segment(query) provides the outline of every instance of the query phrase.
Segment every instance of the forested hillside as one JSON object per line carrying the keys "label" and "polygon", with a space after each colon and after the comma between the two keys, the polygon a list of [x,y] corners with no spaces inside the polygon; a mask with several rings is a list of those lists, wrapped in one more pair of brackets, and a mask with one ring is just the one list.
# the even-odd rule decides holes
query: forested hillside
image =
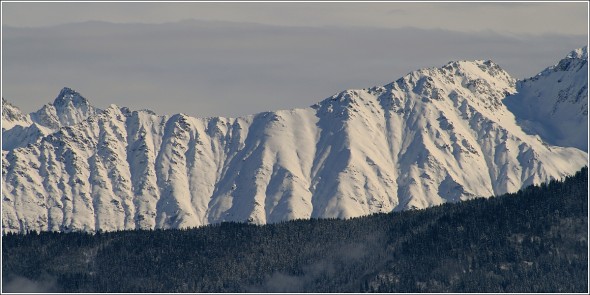
{"label": "forested hillside", "polygon": [[34,286],[45,289],[36,291],[87,292],[588,292],[587,256],[588,244],[588,168],[584,169],[564,181],[529,187],[517,193],[486,199],[478,199],[426,209],[368,216],[346,220],[326,219],[301,220],[260,226],[240,223],[225,223],[186,230],[127,231],[94,234],[78,233],[31,233],[27,235],[7,234],[2,237],[2,263],[3,291],[21,291]]}

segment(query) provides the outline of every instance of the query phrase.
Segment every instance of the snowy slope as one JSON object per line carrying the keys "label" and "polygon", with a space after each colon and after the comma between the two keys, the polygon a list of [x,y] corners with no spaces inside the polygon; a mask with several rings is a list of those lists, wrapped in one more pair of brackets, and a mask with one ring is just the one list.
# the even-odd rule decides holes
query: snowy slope
{"label": "snowy slope", "polygon": [[51,131],[32,122],[29,115],[23,114],[20,109],[2,98],[2,150],[10,150],[14,148],[37,142],[50,133]]}
{"label": "snowy slope", "polygon": [[149,228],[170,228],[189,227],[224,221],[241,221],[264,223],[301,218],[320,217],[346,218],[380,212],[418,208],[515,191],[524,186],[571,174],[587,163],[587,154],[577,149],[548,146],[537,137],[525,134],[517,124],[514,115],[501,103],[504,96],[515,93],[516,81],[492,61],[458,61],[439,68],[417,70],[384,87],[344,91],[308,108],[262,113],[241,118],[195,118],[184,115],[159,116],[149,111],[130,111],[113,105],[77,124],[62,128],[35,144],[3,152],[3,230],[20,232],[30,230],[86,231]]}
{"label": "snowy slope", "polygon": [[587,46],[573,51],[555,65],[546,69],[536,76],[517,83],[517,94],[507,97],[504,102],[511,111],[516,115],[518,122],[525,131],[532,134],[539,134],[543,140],[550,144],[575,147],[587,151],[588,145],[588,63]]}
{"label": "snowy slope", "polygon": [[7,101],[2,97],[2,129],[5,130],[11,129],[15,126],[28,126],[32,124],[29,116],[22,113],[20,109]]}

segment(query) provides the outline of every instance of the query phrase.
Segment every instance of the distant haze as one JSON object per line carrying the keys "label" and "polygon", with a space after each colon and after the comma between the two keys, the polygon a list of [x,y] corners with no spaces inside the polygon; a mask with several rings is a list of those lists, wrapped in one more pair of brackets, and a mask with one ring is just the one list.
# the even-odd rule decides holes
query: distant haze
{"label": "distant haze", "polygon": [[136,109],[149,108],[160,114],[184,113],[195,116],[240,116],[264,111],[308,106],[342,90],[386,84],[417,68],[440,66],[453,59],[492,59],[518,79],[528,77],[555,63],[571,50],[587,44],[587,3],[440,3],[308,3],[304,4],[258,3],[2,3],[2,96],[25,111],[30,112],[53,100],[63,86],[67,86],[77,90],[95,105],[103,108],[112,103]]}

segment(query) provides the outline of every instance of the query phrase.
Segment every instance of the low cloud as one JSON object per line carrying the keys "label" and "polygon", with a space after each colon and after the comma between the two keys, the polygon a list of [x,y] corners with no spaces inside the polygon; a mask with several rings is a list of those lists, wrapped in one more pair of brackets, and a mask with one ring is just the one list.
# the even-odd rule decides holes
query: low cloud
{"label": "low cloud", "polygon": [[331,277],[335,274],[334,261],[327,260],[323,260],[303,267],[302,269],[303,275],[292,275],[281,272],[275,272],[266,279],[262,286],[256,287],[252,287],[250,291],[253,292],[270,292],[274,293],[297,292],[308,292],[314,290],[309,290],[310,285],[312,285],[312,282],[322,277]]}
{"label": "low cloud", "polygon": [[365,256],[369,250],[369,245],[373,246],[369,241],[367,245],[358,243],[345,244],[333,252],[329,257],[301,267],[301,274],[295,275],[278,271],[268,276],[261,286],[255,286],[248,288],[250,292],[269,292],[273,293],[302,292],[312,292],[317,290],[311,289],[315,281],[332,278],[336,275],[339,268],[345,265],[349,266]]}
{"label": "low cloud", "polygon": [[280,272],[276,272],[269,277],[266,281],[262,288],[254,288],[255,292],[274,292],[278,293],[293,292],[302,292],[309,277],[301,276],[296,276],[285,274]]}
{"label": "low cloud", "polygon": [[38,280],[32,280],[25,277],[18,276],[14,276],[3,281],[2,292],[5,293],[54,293],[60,291],[56,279],[51,277],[45,276]]}

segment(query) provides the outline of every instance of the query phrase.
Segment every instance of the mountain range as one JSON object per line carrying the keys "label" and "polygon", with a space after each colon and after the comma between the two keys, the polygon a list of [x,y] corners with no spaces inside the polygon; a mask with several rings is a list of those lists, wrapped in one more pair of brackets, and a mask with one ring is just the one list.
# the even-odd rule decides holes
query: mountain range
{"label": "mountain range", "polygon": [[453,61],[441,67],[416,70],[385,86],[343,91],[307,108],[266,112],[239,118],[195,118],[183,114],[160,116],[149,110],[131,110],[113,105],[104,110],[94,107],[80,93],[65,87],[53,102],[28,115],[3,99],[2,134],[2,225],[3,232],[50,231],[86,231],[193,227],[226,221],[236,221],[260,224],[307,218],[348,218],[375,213],[424,208],[446,203],[513,192],[523,187],[571,175],[587,164],[588,96],[587,46],[574,51],[533,78],[517,81],[491,60]]}

